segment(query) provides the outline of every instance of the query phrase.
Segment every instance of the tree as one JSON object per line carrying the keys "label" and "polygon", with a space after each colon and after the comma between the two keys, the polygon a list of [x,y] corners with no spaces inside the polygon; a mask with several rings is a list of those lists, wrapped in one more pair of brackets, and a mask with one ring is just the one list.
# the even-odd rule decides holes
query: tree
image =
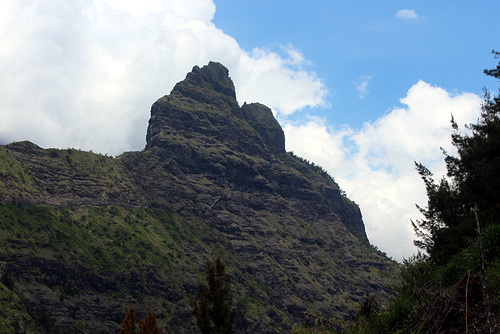
{"label": "tree", "polygon": [[[428,198],[427,208],[418,208],[424,214],[424,219],[412,222],[417,238],[415,245],[429,253],[430,261],[437,264],[445,264],[460,250],[469,246],[475,238],[475,221],[474,210],[477,204],[479,219],[483,227],[499,223],[500,211],[500,148],[500,96],[492,97],[486,89],[480,118],[476,124],[467,125],[468,133],[462,133],[452,116],[451,124],[453,129],[452,142],[457,150],[457,155],[453,156],[444,151],[448,178],[443,178],[437,185],[433,180],[431,172],[420,163],[416,163],[416,167],[425,184]],[[486,74],[500,79],[500,63],[496,70],[485,70]],[[500,56],[499,52],[494,52],[496,59]]]}
{"label": "tree", "polygon": [[[153,311],[149,310],[145,318],[139,321],[139,334],[160,334],[164,333],[157,327],[156,317]],[[121,325],[120,334],[137,334],[136,319],[135,310],[132,306],[128,311]]]}
{"label": "tree", "polygon": [[194,301],[194,306],[192,310],[192,314],[195,318],[196,323],[202,334],[227,334],[234,333],[233,325],[235,318],[235,311],[233,307],[230,281],[230,277],[225,272],[225,263],[218,257],[212,262],[207,258],[205,271],[207,287],[200,281],[198,283],[198,299]]}
{"label": "tree", "polygon": [[[484,72],[486,75],[494,77],[500,79],[500,62],[495,69],[489,69],[491,70],[485,69]],[[495,58],[499,58],[500,56],[500,52],[494,51],[491,52],[495,55]]]}
{"label": "tree", "polygon": [[147,314],[146,318],[140,320],[139,323],[140,334],[160,334],[164,333],[157,327],[156,317],[153,311],[149,310]]}
{"label": "tree", "polygon": [[121,324],[121,327],[120,334],[136,334],[136,319],[135,310],[132,306],[128,311],[126,315]]}

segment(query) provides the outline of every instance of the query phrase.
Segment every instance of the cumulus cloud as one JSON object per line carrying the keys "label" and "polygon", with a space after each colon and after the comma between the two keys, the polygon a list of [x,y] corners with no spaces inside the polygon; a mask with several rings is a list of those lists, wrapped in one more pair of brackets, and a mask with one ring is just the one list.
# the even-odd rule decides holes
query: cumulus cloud
{"label": "cumulus cloud", "polygon": [[372,78],[372,77],[367,75],[363,75],[358,78],[358,80],[354,83],[358,91],[358,95],[360,99],[364,99],[367,95],[369,93],[368,86],[369,85]]}
{"label": "cumulus cloud", "polygon": [[411,244],[415,237],[409,220],[421,217],[414,204],[425,206],[427,202],[424,185],[414,168],[414,160],[424,163],[439,178],[446,173],[440,146],[452,153],[450,120],[452,112],[458,124],[464,124],[476,121],[480,113],[481,98],[474,94],[466,93],[454,96],[440,88],[419,80],[400,101],[404,107],[396,107],[372,123],[365,123],[361,129],[351,129],[347,127],[335,128],[329,127],[323,120],[313,119],[301,124],[288,123],[284,127],[287,143],[287,149],[319,164],[330,172],[348,195],[360,205],[370,241],[391,256],[400,260],[404,257],[409,257],[415,249]]}
{"label": "cumulus cloud", "polygon": [[305,69],[307,62],[301,52],[290,45],[283,47],[285,54],[259,48],[249,51],[241,49],[236,41],[212,24],[216,5],[210,0],[149,0],[140,2],[128,0],[57,1],[34,0],[27,1],[4,0],[0,4],[0,143],[4,144],[16,140],[30,140],[44,147],[74,147],[116,155],[127,150],[143,149],[150,106],[158,98],[170,92],[176,82],[181,81],[194,65],[203,65],[212,60],[221,62],[228,67],[235,84],[239,101],[257,101],[267,104],[280,114],[288,115],[307,106],[322,105],[327,92],[322,81],[312,72]]}
{"label": "cumulus cloud", "polygon": [[396,15],[396,18],[400,19],[404,19],[415,20],[420,18],[418,14],[417,14],[415,10],[407,9],[401,9],[403,10],[399,10]]}
{"label": "cumulus cloud", "polygon": [[239,64],[232,70],[232,77],[235,82],[239,101],[254,102],[259,102],[268,106],[284,116],[289,115],[307,106],[313,107],[325,104],[325,98],[328,93],[323,83],[314,72],[307,71],[301,68],[301,64],[306,60],[294,49],[287,49],[288,57],[284,58],[274,52],[255,47],[249,54],[244,54],[239,60]]}

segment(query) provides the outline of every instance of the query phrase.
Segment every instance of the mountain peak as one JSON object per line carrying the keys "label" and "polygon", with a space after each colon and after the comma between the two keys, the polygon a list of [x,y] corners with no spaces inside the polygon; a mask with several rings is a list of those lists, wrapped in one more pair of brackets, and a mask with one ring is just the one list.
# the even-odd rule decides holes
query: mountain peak
{"label": "mountain peak", "polygon": [[161,98],[153,104],[147,134],[147,142],[146,149],[159,148],[166,154],[187,155],[192,148],[196,150],[201,146],[207,148],[213,146],[221,147],[221,144],[231,150],[263,157],[267,157],[272,154],[285,152],[285,143],[283,131],[273,115],[271,109],[261,104],[245,104],[240,108],[236,100],[234,84],[230,78],[228,69],[218,62],[212,62],[202,67],[195,66],[182,82],[177,83],[170,94]]}
{"label": "mountain peak", "polygon": [[191,72],[187,74],[185,79],[177,84],[172,91],[172,94],[180,93],[181,94],[190,96],[197,100],[205,102],[213,102],[214,92],[218,95],[221,94],[227,97],[227,101],[231,104],[236,103],[236,99],[235,88],[233,83],[229,76],[229,70],[220,63],[211,61],[209,64],[202,67],[194,66]]}

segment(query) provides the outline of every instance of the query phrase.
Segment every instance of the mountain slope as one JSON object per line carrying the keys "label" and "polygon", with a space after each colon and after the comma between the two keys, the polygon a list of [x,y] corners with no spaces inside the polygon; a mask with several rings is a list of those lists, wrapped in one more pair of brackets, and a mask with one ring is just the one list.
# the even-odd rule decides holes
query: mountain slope
{"label": "mountain slope", "polygon": [[[214,251],[223,258],[232,277],[238,311],[237,326],[240,332],[278,333],[291,328],[292,323],[302,321],[305,310],[343,317],[353,317],[355,304],[369,291],[387,299],[389,292],[383,286],[395,276],[395,265],[369,246],[359,208],[342,194],[336,182],[319,167],[284,151],[285,135],[268,108],[258,103],[238,105],[233,84],[224,65],[212,62],[202,68],[196,67],[170,93],[153,103],[145,148],[142,152],[127,152],[115,158],[74,150],[42,149],[29,142],[15,143],[0,148],[0,201],[4,204],[2,261],[8,289],[25,302],[20,304],[26,323],[39,326],[37,310],[44,310],[53,328],[68,328],[76,323],[85,331],[115,328],[131,303],[143,310],[152,302],[163,326],[176,332],[192,332],[194,323],[188,316],[197,280],[202,272],[205,257]],[[104,319],[94,314],[88,319],[80,319],[77,311],[59,317],[53,307],[38,303],[39,298],[30,298],[34,284],[43,296],[74,290],[76,282],[60,283],[63,272],[90,273],[86,281],[93,281],[92,274],[110,282],[73,293],[72,298],[60,301],[68,310],[80,309],[78,299],[95,298],[108,301],[101,306],[115,316]],[[39,276],[15,269],[18,263],[38,268]],[[38,229],[36,233],[27,221],[33,221]],[[70,241],[62,248],[52,246],[64,244],[71,235]],[[90,304],[78,312],[89,312]],[[57,276],[48,282],[41,277]]]}

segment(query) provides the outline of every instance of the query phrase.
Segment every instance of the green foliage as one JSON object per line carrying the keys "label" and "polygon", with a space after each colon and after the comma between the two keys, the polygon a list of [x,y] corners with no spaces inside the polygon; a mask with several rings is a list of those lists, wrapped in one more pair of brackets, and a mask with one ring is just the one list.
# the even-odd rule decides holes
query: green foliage
{"label": "green foliage", "polygon": [[175,261],[176,254],[181,253],[182,248],[177,243],[186,232],[182,232],[175,227],[179,223],[172,213],[167,210],[147,209],[133,209],[128,211],[119,207],[100,208],[96,207],[88,208],[61,209],[41,206],[21,207],[10,205],[0,205],[0,229],[4,231],[0,238],[1,243],[0,247],[6,254],[17,248],[17,253],[34,254],[56,259],[60,256],[64,256],[68,261],[102,269],[110,267],[122,269],[133,268],[137,266],[136,259],[132,251],[142,254],[142,265],[165,263],[164,258],[167,262]]}
{"label": "green foliage", "polygon": [[[454,130],[451,141],[457,150],[456,157],[443,150],[447,169],[447,178],[443,178],[437,185],[434,181],[431,173],[423,164],[416,163],[417,170],[425,183],[428,199],[427,208],[419,208],[425,218],[412,223],[419,240],[414,243],[420,248],[426,251],[430,257],[430,261],[441,265],[446,263],[461,250],[467,248],[475,238],[475,220],[473,209],[479,206],[479,220],[484,227],[500,223],[500,191],[500,125],[500,96],[492,98],[486,91],[480,120],[475,124],[467,125],[468,133],[462,133],[452,117],[452,126]],[[489,75],[498,76],[498,71],[485,71]]]}
{"label": "green foliage", "polygon": [[445,288],[453,286],[457,283],[470,272],[474,270],[478,263],[477,250],[476,246],[471,246],[457,254],[447,263],[434,269],[436,274],[435,281]]}
{"label": "green foliage", "polygon": [[486,261],[491,262],[495,261],[496,259],[500,258],[500,225],[489,225],[483,232],[483,248],[485,259]]}
{"label": "green foliage", "polygon": [[[34,182],[30,173],[26,172],[20,162],[15,159],[8,148],[4,146],[0,146],[0,189],[4,194],[8,194],[14,197],[22,198],[27,196],[32,191],[34,186]],[[15,187],[7,187],[6,182],[12,183]]]}
{"label": "green foliage", "polygon": [[[418,220],[412,223],[418,239],[414,244],[428,253],[429,257],[413,263],[405,263],[402,272],[401,294],[388,309],[394,315],[385,318],[391,323],[390,318],[407,320],[406,328],[415,328],[419,322],[418,332],[455,331],[467,332],[471,326],[476,330],[486,330],[484,323],[488,322],[490,333],[492,329],[488,298],[482,255],[484,250],[486,261],[494,266],[488,272],[488,276],[496,283],[494,272],[498,273],[496,264],[500,247],[500,192],[500,101],[500,96],[492,98],[486,90],[481,116],[477,123],[467,125],[468,133],[462,133],[452,117],[452,142],[457,150],[457,156],[450,155],[443,149],[447,170],[447,178],[443,178],[437,185],[430,170],[421,164],[416,163],[417,170],[425,184],[428,199],[427,208],[418,207],[424,216],[424,220]],[[487,75],[499,78],[500,63],[496,70],[484,70]],[[484,231],[484,247],[481,246],[480,228]],[[468,308],[468,303],[476,303],[472,312]],[[418,301],[417,306],[412,306],[411,299]],[[476,231],[479,246],[475,246]],[[494,295],[498,304],[498,289]],[[478,262],[483,269],[478,273]],[[494,51],[496,59],[500,54]],[[475,320],[468,321],[469,316]],[[407,315],[400,317],[398,313]],[[395,324],[402,322],[398,319]]]}
{"label": "green foliage", "polygon": [[373,295],[367,295],[364,301],[362,302],[358,311],[357,317],[360,318],[360,317],[371,318],[381,311],[381,309],[377,298]]}
{"label": "green foliage", "polygon": [[213,262],[207,259],[205,272],[207,285],[206,288],[200,280],[198,286],[198,298],[194,303],[192,314],[195,318],[196,323],[202,334],[225,334],[234,333],[233,325],[235,320],[235,311],[232,300],[230,277],[225,272],[225,263],[217,256]]}
{"label": "green foliage", "polygon": [[[199,248],[205,247],[201,239],[204,235],[204,227],[182,219],[172,211],[161,209],[125,209],[117,207],[94,207],[60,208],[40,206],[25,207],[9,204],[0,204],[0,253],[6,263],[0,265],[2,287],[14,294],[27,281],[43,281],[51,278],[53,292],[70,299],[88,290],[88,279],[110,282],[108,293],[110,297],[127,302],[131,299],[141,303],[153,303],[162,314],[179,314],[179,309],[188,312],[192,298],[185,290],[185,280],[197,280],[196,265],[186,254],[187,244],[200,244]],[[29,311],[22,308],[21,296],[0,298],[0,310],[19,310],[20,317],[14,312],[6,318],[6,327],[24,323],[30,328],[35,328],[40,318],[32,319]],[[35,266],[29,266],[31,259],[43,259],[44,263],[55,264],[61,271],[46,272]],[[170,328],[187,327],[174,317],[160,320]],[[150,295],[158,286],[162,289],[161,293]],[[79,270],[81,275],[73,275],[74,270]]]}
{"label": "green foliage", "polygon": [[415,301],[410,295],[403,294],[392,300],[389,306],[380,317],[378,326],[383,329],[379,333],[388,332],[391,330],[404,328],[407,320],[411,315],[414,311],[415,307]]}
{"label": "green foliage", "polygon": [[311,162],[304,158],[300,157],[291,152],[286,153],[294,160],[302,164],[307,168],[320,176],[324,179],[330,184],[336,186],[338,189],[338,185],[332,176],[324,169],[321,166],[317,165],[313,162]]}
{"label": "green foliage", "polygon": [[35,323],[34,319],[28,314],[28,311],[22,301],[21,297],[13,288],[8,288],[2,283],[0,283],[0,333],[41,333],[42,331]]}

